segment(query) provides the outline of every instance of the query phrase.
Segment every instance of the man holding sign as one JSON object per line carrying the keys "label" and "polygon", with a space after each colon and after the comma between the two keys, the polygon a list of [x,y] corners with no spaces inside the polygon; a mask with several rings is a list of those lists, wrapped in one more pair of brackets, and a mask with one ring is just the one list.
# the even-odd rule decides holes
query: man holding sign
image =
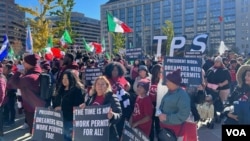
{"label": "man holding sign", "polygon": [[[84,108],[87,106],[91,106],[106,105],[110,104],[110,108],[106,111],[108,120],[110,125],[109,128],[109,139],[106,140],[112,141],[119,141],[119,137],[116,130],[115,126],[119,121],[121,117],[122,113],[121,106],[119,101],[116,95],[112,93],[111,87],[109,82],[105,76],[99,76],[95,81],[93,85],[93,87],[90,92],[90,96],[86,103],[87,104],[82,104],[81,103],[80,108]],[[100,121],[96,122],[94,122],[90,121],[90,126],[96,127],[97,126],[103,125],[104,127],[106,124],[107,123],[103,120]],[[89,141],[93,141],[91,140],[95,139],[95,141],[102,141],[106,139],[101,138],[105,135],[101,133],[103,132],[99,132],[101,136],[103,136],[100,138],[96,138],[94,135],[92,139],[89,138]],[[92,129],[88,131],[84,132],[84,137],[88,136],[92,136]],[[92,110],[88,113],[97,114],[104,111],[102,110]],[[95,132],[93,133],[94,134],[95,134]],[[86,137],[85,140],[86,141]]]}

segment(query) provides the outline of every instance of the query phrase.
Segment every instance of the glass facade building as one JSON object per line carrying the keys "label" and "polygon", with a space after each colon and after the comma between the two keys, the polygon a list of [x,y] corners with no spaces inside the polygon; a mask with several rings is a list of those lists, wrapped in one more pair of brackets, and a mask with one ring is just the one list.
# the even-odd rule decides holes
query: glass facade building
{"label": "glass facade building", "polygon": [[24,44],[26,36],[26,31],[24,24],[25,16],[25,12],[20,11],[17,7],[14,1],[15,0],[1,0],[0,3],[0,35],[1,39],[6,33],[8,36],[8,38],[11,43],[15,40],[23,41],[21,42]]}
{"label": "glass facade building", "polygon": [[110,11],[113,15],[133,28],[134,32],[125,34],[126,40],[126,46],[127,48],[131,42],[134,47],[142,47],[149,54],[154,54],[153,43],[153,37],[155,36],[164,35],[161,30],[162,26],[165,26],[165,21],[169,19],[173,23],[175,36],[181,36],[185,35],[187,39],[186,45],[190,45],[193,39],[197,34],[208,33],[209,35],[207,46],[207,50],[216,53],[222,40],[227,47],[240,53],[250,52],[250,47],[249,49],[250,42],[249,38],[250,36],[249,29],[250,18],[249,16],[250,0],[112,0],[101,6],[101,34],[106,40],[108,43],[108,36],[106,16],[106,11]]}
{"label": "glass facade building", "polygon": [[[77,45],[83,47],[83,38],[85,38],[86,42],[96,42],[100,43],[101,40],[100,35],[100,21],[98,20],[87,17],[85,17],[85,15],[81,13],[76,12],[72,12],[71,14],[71,18],[72,30],[76,33],[76,37],[74,38],[76,46]],[[46,18],[50,20],[53,22],[61,20],[60,17],[56,16],[51,16]]]}

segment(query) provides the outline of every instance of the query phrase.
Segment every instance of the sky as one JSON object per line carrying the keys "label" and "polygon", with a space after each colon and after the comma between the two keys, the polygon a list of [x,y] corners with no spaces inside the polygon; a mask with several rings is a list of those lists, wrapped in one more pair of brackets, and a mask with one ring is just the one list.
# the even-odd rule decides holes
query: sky
{"label": "sky", "polygon": [[[100,6],[108,1],[109,0],[75,0],[75,5],[73,9],[73,12],[77,12],[84,13],[86,17],[89,17],[100,20]],[[15,3],[20,5],[23,6],[32,8],[37,7],[39,7],[39,0],[15,0]]]}

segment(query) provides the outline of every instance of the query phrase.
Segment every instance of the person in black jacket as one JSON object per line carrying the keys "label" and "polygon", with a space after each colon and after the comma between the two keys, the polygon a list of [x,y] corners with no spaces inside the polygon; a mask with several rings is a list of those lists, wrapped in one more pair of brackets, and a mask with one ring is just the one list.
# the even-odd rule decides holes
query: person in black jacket
{"label": "person in black jacket", "polygon": [[248,65],[242,65],[239,69],[236,75],[236,79],[238,84],[229,98],[229,102],[227,106],[226,106],[224,110],[224,114],[226,117],[225,124],[250,124],[250,66]]}
{"label": "person in black jacket", "polygon": [[[8,101],[4,107],[4,115],[5,121],[4,126],[6,127],[14,125],[15,121],[16,111],[15,109],[16,97],[17,99],[16,95],[17,89],[12,89],[7,86],[7,90],[6,88],[7,93],[7,97]],[[7,81],[14,75],[11,71],[12,67],[12,65],[8,63],[8,64],[5,65],[3,69],[3,72],[7,79]]]}
{"label": "person in black jacket", "polygon": [[60,111],[61,110],[63,115],[64,131],[64,140],[67,141],[71,141],[72,139],[73,119],[73,107],[79,106],[80,104],[84,103],[84,96],[82,92],[83,92],[84,87],[81,83],[78,77],[75,76],[72,70],[68,70],[63,73],[62,83],[56,95],[53,103],[53,107],[56,111]]}
{"label": "person in black jacket", "polygon": [[104,105],[110,104],[111,106],[110,110],[107,116],[108,116],[110,124],[110,126],[109,131],[110,129],[109,136],[109,141],[119,141],[119,136],[116,128],[116,124],[118,123],[122,116],[122,112],[120,103],[117,97],[117,95],[113,94],[112,89],[111,91],[111,86],[109,82],[105,76],[99,76],[95,81],[93,87],[90,92],[89,97],[85,105],[84,103],[80,105],[81,108],[85,108],[85,106]]}

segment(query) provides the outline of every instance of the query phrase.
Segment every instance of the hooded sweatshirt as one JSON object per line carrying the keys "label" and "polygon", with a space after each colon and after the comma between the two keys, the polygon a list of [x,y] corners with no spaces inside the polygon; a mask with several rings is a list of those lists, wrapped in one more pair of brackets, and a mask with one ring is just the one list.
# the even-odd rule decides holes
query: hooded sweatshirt
{"label": "hooded sweatshirt", "polygon": [[28,112],[35,112],[35,108],[38,107],[44,107],[45,105],[45,101],[40,98],[39,95],[40,88],[39,85],[39,76],[42,71],[40,67],[39,66],[35,66],[35,67],[29,70],[23,75],[19,72],[16,72],[10,79],[8,83],[9,86],[15,89],[20,89],[22,98],[23,100],[23,105],[24,109]]}

